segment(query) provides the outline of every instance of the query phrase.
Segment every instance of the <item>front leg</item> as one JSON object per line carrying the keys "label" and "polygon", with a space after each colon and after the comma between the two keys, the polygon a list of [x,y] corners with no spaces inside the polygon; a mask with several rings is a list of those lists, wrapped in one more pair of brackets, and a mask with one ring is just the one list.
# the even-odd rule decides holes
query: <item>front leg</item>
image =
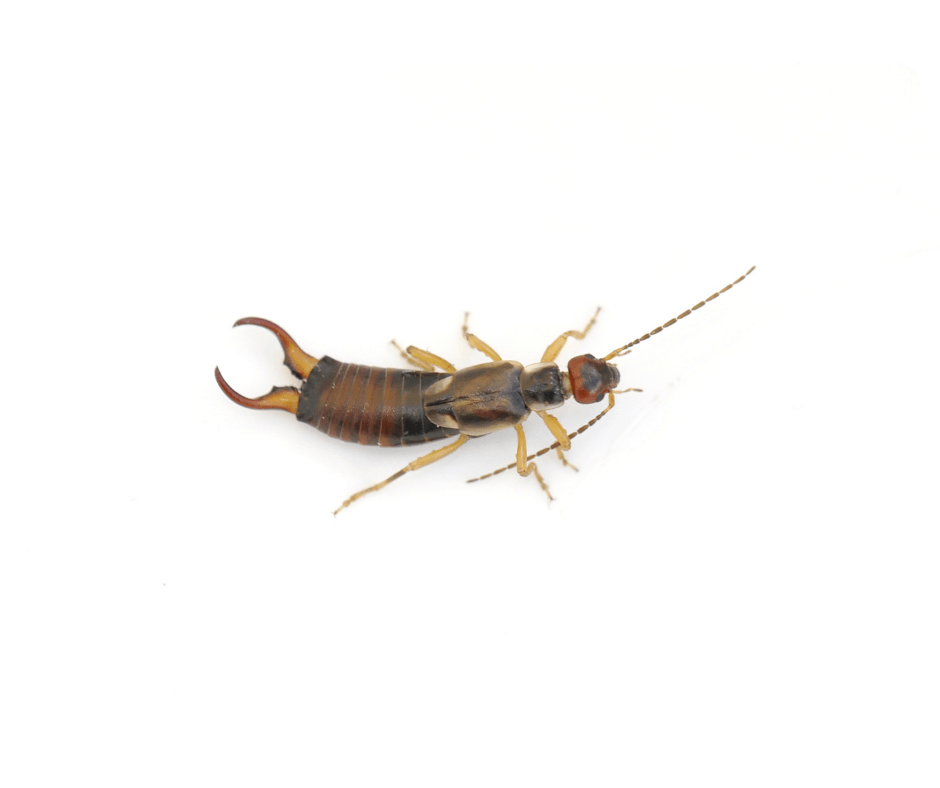
{"label": "front leg", "polygon": [[557,455],[563,464],[576,471],[579,469],[568,461],[563,452],[569,450],[571,447],[570,437],[558,419],[551,414],[544,411],[536,411],[537,415],[542,418],[548,428],[556,440],[557,450]]}
{"label": "front leg", "polygon": [[571,330],[562,334],[552,343],[548,347],[544,353],[541,362],[553,362],[557,357],[563,348],[568,338],[573,338],[583,340],[595,322],[601,308],[599,306],[595,313],[583,331]]}
{"label": "front leg", "polygon": [[568,451],[571,447],[571,441],[566,431],[557,418],[551,414],[544,411],[534,411],[545,423],[559,445],[561,450]]}

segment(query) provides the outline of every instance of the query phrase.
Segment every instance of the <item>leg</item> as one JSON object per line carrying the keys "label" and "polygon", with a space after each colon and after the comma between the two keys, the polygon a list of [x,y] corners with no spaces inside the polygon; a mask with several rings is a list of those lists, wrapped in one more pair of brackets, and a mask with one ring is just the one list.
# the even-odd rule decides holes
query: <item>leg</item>
{"label": "leg", "polygon": [[382,482],[357,492],[344,502],[338,509],[334,511],[334,515],[354,501],[366,494],[380,489],[399,478],[409,471],[417,470],[445,457],[452,453],[470,438],[465,435],[460,435],[456,441],[415,460]]}
{"label": "leg", "polygon": [[527,476],[534,473],[539,483],[551,501],[553,499],[545,482],[541,475],[538,471],[535,463],[527,463],[527,453],[526,440],[523,428],[521,424],[517,424],[515,427],[518,436],[517,459],[516,465],[518,473],[522,476]]}
{"label": "leg", "polygon": [[[566,435],[569,440],[581,434],[596,423],[613,408],[615,400],[614,394],[620,394],[630,392],[642,392],[642,389],[636,388],[629,388],[627,389],[608,392],[609,401],[607,407],[587,423],[575,431]],[[470,483],[488,478],[511,469],[518,466],[518,462],[498,469],[482,476],[467,480]],[[553,449],[560,448],[560,442],[557,441],[548,447],[542,449],[532,455],[530,455],[525,459],[530,460],[545,454]]]}
{"label": "leg", "polygon": [[544,411],[536,411],[537,415],[542,418],[548,428],[556,439],[557,445],[557,454],[559,458],[565,466],[569,466],[577,472],[577,467],[567,461],[563,453],[571,448],[571,441],[566,431],[557,418],[550,414]]}
{"label": "leg", "polygon": [[404,358],[411,363],[426,371],[432,372],[435,366],[449,373],[453,374],[457,370],[454,366],[441,357],[411,345],[404,351],[395,340],[390,341],[399,351]]}
{"label": "leg", "polygon": [[500,361],[502,360],[498,353],[494,350],[486,343],[481,340],[473,334],[468,333],[467,321],[469,313],[465,311],[465,317],[462,329],[464,336],[472,347],[488,356],[493,361]]}
{"label": "leg", "polygon": [[567,460],[561,448],[559,447],[556,449],[558,458],[560,459],[564,466],[570,467],[570,468],[578,473],[579,469]]}
{"label": "leg", "polygon": [[541,417],[559,445],[561,450],[567,451],[571,448],[571,443],[566,431],[557,418],[551,414],[544,411],[536,411],[536,414]]}
{"label": "leg", "polygon": [[583,331],[571,330],[562,334],[552,343],[547,348],[542,357],[541,362],[551,362],[555,360],[563,348],[568,338],[584,339],[587,334],[595,322],[600,310],[599,306],[595,313]]}

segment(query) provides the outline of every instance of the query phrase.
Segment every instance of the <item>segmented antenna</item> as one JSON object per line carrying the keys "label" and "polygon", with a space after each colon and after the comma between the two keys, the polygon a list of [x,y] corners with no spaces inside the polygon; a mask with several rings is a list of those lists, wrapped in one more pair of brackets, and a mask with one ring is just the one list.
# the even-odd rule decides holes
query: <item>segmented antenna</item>
{"label": "segmented antenna", "polygon": [[[756,268],[755,264],[746,273],[728,285],[691,308],[641,337],[613,351],[602,359],[606,362],[613,358],[623,356],[629,353],[631,348],[641,342],[646,340],[691,314],[744,280]],[[570,441],[596,423],[614,407],[614,395],[631,391],[639,392],[643,389],[631,388],[618,391],[609,392],[609,403],[607,407],[587,423],[574,432],[567,434]],[[470,483],[489,478],[503,472],[518,467],[515,462],[482,476],[467,480]],[[526,458],[527,462],[561,446],[561,442],[557,441],[547,447],[542,449]]]}
{"label": "segmented antenna", "polygon": [[646,340],[694,312],[744,280],[756,267],[756,265],[751,267],[748,271],[733,282],[681,314],[639,338],[613,351],[602,359],[604,361],[623,355],[632,347],[641,342]]}

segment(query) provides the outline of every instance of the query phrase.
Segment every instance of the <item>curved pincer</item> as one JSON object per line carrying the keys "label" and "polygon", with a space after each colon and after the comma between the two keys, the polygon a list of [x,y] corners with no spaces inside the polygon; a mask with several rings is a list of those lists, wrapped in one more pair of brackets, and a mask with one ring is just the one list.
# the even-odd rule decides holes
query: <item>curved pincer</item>
{"label": "curved pincer", "polygon": [[248,398],[235,391],[224,379],[217,366],[215,372],[215,378],[220,388],[233,402],[247,408],[256,409],[281,409],[296,415],[300,397],[300,391],[293,387],[273,387],[269,393],[261,397],[255,398]]}
{"label": "curved pincer", "polygon": [[256,325],[272,331],[277,337],[285,353],[284,363],[295,376],[302,380],[306,380],[313,368],[319,360],[305,353],[284,329],[270,321],[262,318],[248,317],[236,321],[233,327],[244,325]]}
{"label": "curved pincer", "polygon": [[[318,364],[319,360],[304,352],[284,329],[268,320],[254,317],[248,317],[237,321],[233,326],[254,325],[268,329],[276,335],[284,351],[284,363],[297,378],[305,381],[314,367]],[[238,393],[225,381],[217,367],[215,371],[215,378],[222,391],[234,402],[244,407],[255,409],[282,409],[297,415],[300,393],[295,387],[275,387],[266,395],[256,398],[248,398]]]}

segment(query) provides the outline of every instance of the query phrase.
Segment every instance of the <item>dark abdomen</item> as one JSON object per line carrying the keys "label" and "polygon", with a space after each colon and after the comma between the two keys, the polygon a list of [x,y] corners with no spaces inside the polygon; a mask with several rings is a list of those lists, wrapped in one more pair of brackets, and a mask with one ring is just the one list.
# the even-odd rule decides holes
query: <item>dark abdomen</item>
{"label": "dark abdomen", "polygon": [[448,374],[385,368],[343,363],[325,356],[315,366],[302,387],[297,413],[297,420],[308,423],[332,437],[368,445],[393,446],[423,443],[459,434],[457,430],[436,426],[425,417],[422,394],[431,385]]}

